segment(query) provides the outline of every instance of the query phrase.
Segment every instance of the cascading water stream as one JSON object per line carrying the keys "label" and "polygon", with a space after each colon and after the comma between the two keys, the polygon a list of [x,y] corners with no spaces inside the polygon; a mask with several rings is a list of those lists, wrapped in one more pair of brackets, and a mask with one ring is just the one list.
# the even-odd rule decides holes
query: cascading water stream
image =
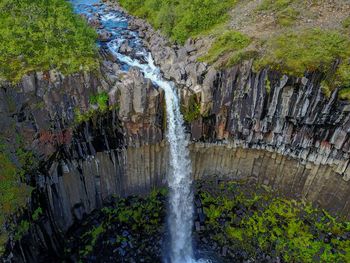
{"label": "cascading water stream", "polygon": [[168,182],[170,191],[169,196],[169,205],[168,226],[170,233],[170,244],[168,254],[168,259],[164,260],[173,263],[190,263],[194,262],[193,258],[192,239],[193,205],[193,194],[191,188],[192,183],[191,174],[191,165],[188,148],[188,141],[184,132],[183,119],[180,109],[180,103],[173,83],[167,81],[163,79],[158,68],[154,64],[150,52],[147,58],[147,64],[142,64],[126,56],[120,55],[119,59],[131,66],[135,66],[141,69],[146,78],[150,79],[161,88],[165,91],[167,122],[168,131],[167,138],[169,143],[170,153],[169,159],[170,161],[170,169],[168,172]]}
{"label": "cascading water stream", "polygon": [[[188,144],[183,124],[183,118],[180,109],[180,105],[175,86],[172,82],[167,81],[162,78],[159,68],[156,67],[150,53],[146,57],[147,64],[142,64],[138,61],[122,54],[115,53],[119,60],[131,66],[139,68],[143,72],[145,77],[149,79],[158,86],[164,90],[166,102],[167,124],[168,129],[167,136],[170,150],[169,151],[170,168],[167,178],[170,191],[169,196],[169,203],[168,226],[170,233],[170,244],[168,254],[168,258],[164,261],[171,263],[190,263],[194,262],[193,258],[192,239],[193,207],[193,195],[191,187],[192,183],[191,172],[191,164],[189,155]],[[116,50],[116,47],[111,46],[111,50]]]}
{"label": "cascading water stream", "polygon": [[[156,85],[164,90],[166,102],[167,124],[168,131],[167,136],[169,147],[170,170],[168,172],[168,183],[170,191],[169,196],[169,212],[168,216],[169,244],[164,261],[167,263],[195,263],[192,244],[193,204],[192,180],[191,175],[191,163],[189,155],[188,144],[183,124],[183,119],[180,109],[179,99],[177,95],[175,85],[163,78],[158,67],[155,66],[152,56],[143,46],[138,34],[129,30],[128,31],[127,20],[121,12],[115,11],[107,10],[105,5],[91,5],[99,2],[95,0],[72,0],[77,12],[90,16],[96,13],[100,14],[104,30],[106,30],[112,35],[110,41],[104,43],[115,56],[126,72],[131,67],[136,67],[149,79]],[[126,41],[134,50],[134,56],[123,54],[119,52],[121,45]],[[200,260],[197,262],[206,262]]]}

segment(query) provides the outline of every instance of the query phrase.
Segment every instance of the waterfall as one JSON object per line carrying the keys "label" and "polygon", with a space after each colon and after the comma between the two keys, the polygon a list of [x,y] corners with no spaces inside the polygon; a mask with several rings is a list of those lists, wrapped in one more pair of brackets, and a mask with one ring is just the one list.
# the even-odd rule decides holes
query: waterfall
{"label": "waterfall", "polygon": [[168,226],[170,237],[170,244],[167,253],[171,263],[187,263],[194,262],[193,258],[192,239],[193,209],[193,196],[192,189],[191,164],[189,155],[188,144],[183,124],[183,118],[180,109],[180,105],[174,84],[163,79],[161,74],[159,68],[155,66],[152,56],[149,52],[147,58],[147,64],[143,64],[127,56],[119,54],[118,56],[119,60],[131,66],[137,67],[144,73],[145,77],[150,79],[158,86],[164,90],[166,103],[167,125],[167,139],[169,143],[169,153],[170,167],[167,178],[169,187],[169,203]]}
{"label": "waterfall", "polygon": [[[164,90],[166,103],[167,125],[167,138],[169,145],[169,152],[170,168],[168,172],[167,179],[169,187],[169,209],[168,214],[169,246],[167,247],[165,263],[192,263],[196,262],[193,255],[192,240],[193,210],[193,199],[191,169],[191,165],[188,147],[188,141],[185,134],[179,100],[174,83],[164,79],[159,69],[154,63],[152,56],[143,46],[138,34],[129,30],[127,24],[127,20],[123,14],[119,12],[107,11],[103,6],[100,8],[90,4],[86,5],[86,1],[88,2],[93,0],[73,0],[78,11],[89,16],[95,12],[99,13],[104,27],[112,36],[110,41],[105,44],[118,60],[121,65],[126,65],[126,71],[131,67],[137,67],[144,75],[144,77],[149,79],[156,85]],[[128,41],[141,59],[139,59],[131,55],[126,55],[119,52],[121,45]],[[198,260],[198,263],[207,261]],[[125,35],[130,36],[125,39]]]}
{"label": "waterfall", "polygon": [[170,243],[167,254],[171,263],[187,263],[194,262],[193,258],[192,239],[193,209],[193,201],[191,169],[191,164],[189,155],[188,144],[183,124],[183,118],[180,109],[180,105],[174,84],[163,79],[158,67],[155,66],[152,56],[148,52],[147,60],[148,64],[141,64],[137,61],[133,60],[129,57],[120,55],[119,59],[131,66],[135,66],[141,69],[145,76],[153,81],[157,85],[164,90],[166,103],[167,125],[167,139],[169,143],[169,153],[170,167],[167,177],[169,188],[169,203],[168,226],[170,237],[169,243]]}
{"label": "waterfall", "polygon": [[[119,60],[131,66],[139,68],[143,72],[145,77],[149,79],[158,86],[164,90],[166,103],[167,125],[167,139],[169,143],[169,152],[170,168],[168,172],[167,178],[169,189],[169,203],[168,226],[170,239],[167,253],[170,263],[190,263],[194,262],[193,258],[192,239],[193,209],[193,196],[192,189],[191,164],[189,155],[188,144],[183,124],[183,118],[180,109],[180,105],[174,84],[162,78],[159,68],[155,66],[153,59],[150,53],[146,56],[147,64],[142,64],[138,61],[127,56],[115,53]],[[115,46],[112,50],[118,50]]]}
{"label": "waterfall", "polygon": [[191,176],[191,166],[188,148],[188,142],[184,133],[183,120],[180,110],[179,100],[173,86],[168,84],[163,87],[165,92],[167,116],[168,130],[167,136],[170,149],[170,169],[168,173],[169,195],[169,206],[168,225],[170,233],[170,239],[169,256],[171,263],[183,263],[192,262],[193,257],[192,244],[193,203],[193,194],[191,188],[192,181]]}

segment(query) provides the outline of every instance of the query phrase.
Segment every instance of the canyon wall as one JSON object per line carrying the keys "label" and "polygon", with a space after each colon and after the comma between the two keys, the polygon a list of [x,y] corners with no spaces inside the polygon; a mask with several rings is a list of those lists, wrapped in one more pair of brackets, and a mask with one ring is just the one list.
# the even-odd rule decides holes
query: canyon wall
{"label": "canyon wall", "polygon": [[[27,149],[34,151],[40,160],[40,167],[28,181],[36,188],[32,202],[39,203],[44,209],[44,214],[23,239],[29,245],[21,253],[16,242],[11,242],[9,261],[22,262],[24,252],[27,262],[47,261],[51,259],[47,251],[56,256],[61,254],[65,233],[76,222],[95,209],[100,208],[111,195],[143,194],[155,187],[166,184],[168,157],[166,138],[166,118],[164,110],[164,92],[143,77],[138,68],[132,68],[126,73],[120,69],[113,56],[107,49],[101,49],[101,71],[95,73],[64,76],[54,71],[32,74],[23,78],[22,82],[15,86],[1,82],[0,97],[0,120],[3,137],[11,143],[15,129],[24,137]],[[185,110],[195,103],[199,105],[200,114],[185,124],[192,142],[190,146],[194,179],[210,178],[239,180],[254,183],[264,184],[290,197],[305,199],[350,219],[350,172],[349,163],[350,141],[350,103],[337,100],[337,89],[328,98],[322,92],[321,83],[323,75],[316,73],[305,74],[303,78],[288,77],[268,69],[254,71],[250,60],[228,69],[219,70],[195,61],[201,54],[201,47],[207,43],[190,39],[184,47],[174,46],[143,21],[130,17],[130,29],[137,30],[167,78],[175,82]],[[102,112],[89,103],[89,97],[99,92],[108,92],[110,110]],[[77,111],[82,113],[96,110],[88,121],[78,123],[76,119]],[[124,53],[131,50],[124,47]]]}
{"label": "canyon wall", "polygon": [[200,106],[201,117],[191,123],[191,134],[193,140],[216,141],[224,141],[237,143],[244,147],[263,149],[280,153],[304,161],[309,161],[317,164],[327,164],[332,166],[336,172],[342,175],[345,181],[350,181],[349,154],[350,148],[350,104],[346,101],[337,100],[338,88],[328,97],[322,93],[322,87],[323,75],[317,72],[307,73],[301,78],[284,75],[268,69],[254,70],[253,61],[247,61],[228,69],[217,69],[196,60],[203,54],[203,47],[209,44],[200,39],[188,40],[184,46],[174,46],[158,32],[142,20],[129,16],[131,30],[137,30],[167,78],[174,80],[178,85],[185,104],[189,101],[190,94],[195,94]]}
{"label": "canyon wall", "polygon": [[[94,157],[83,161],[75,161],[64,163],[54,163],[50,171],[52,183],[45,185],[49,203],[55,218],[57,218],[56,223],[61,229],[66,231],[74,222],[95,209],[103,205],[103,200],[107,200],[110,195],[126,196],[131,195],[142,195],[157,187],[166,185],[166,178],[168,162],[168,149],[165,143],[138,146],[125,149],[97,153]],[[190,153],[192,161],[192,170],[195,180],[209,179],[226,180],[236,180],[249,183],[263,184],[290,198],[301,198],[334,212],[339,212],[349,217],[350,205],[348,198],[349,189],[340,175],[327,165],[316,165],[310,162],[302,163],[295,159],[276,153],[255,149],[243,148],[232,145],[197,143],[190,146]]]}

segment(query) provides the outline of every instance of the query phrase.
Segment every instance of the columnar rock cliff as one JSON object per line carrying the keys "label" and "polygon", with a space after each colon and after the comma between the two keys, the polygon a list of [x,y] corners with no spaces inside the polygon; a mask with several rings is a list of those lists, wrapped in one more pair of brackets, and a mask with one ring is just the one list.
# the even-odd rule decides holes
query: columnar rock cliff
{"label": "columnar rock cliff", "polygon": [[[337,90],[328,98],[323,94],[320,85],[323,76],[317,73],[307,74],[302,78],[288,77],[268,69],[253,71],[251,60],[223,71],[195,61],[204,43],[191,40],[182,47],[172,45],[143,21],[130,17],[130,28],[137,30],[167,78],[176,82],[185,109],[190,106],[192,96],[200,107],[200,114],[186,126],[192,141],[190,147],[193,166],[193,176],[197,179],[201,178],[234,179],[268,185],[293,198],[304,198],[332,211],[341,213],[350,219],[350,171],[349,162],[350,140],[350,104],[337,100]],[[110,195],[142,194],[157,186],[165,184],[168,161],[167,143],[165,139],[166,127],[164,107],[164,93],[143,76],[138,69],[132,68],[128,73],[122,72],[111,53],[103,49],[101,53],[102,62],[100,72],[64,76],[54,71],[34,74],[24,77],[21,83],[15,86],[3,83],[0,90],[0,121],[3,134],[10,138],[14,126],[21,130],[26,142],[27,148],[32,150],[40,157],[41,165],[32,181],[37,188],[34,199],[45,207],[44,216],[24,239],[34,241],[35,247],[24,248],[25,259],[33,262],[41,256],[47,260],[49,256],[45,251],[59,255],[64,234],[73,224],[95,209],[100,208]],[[116,106],[106,112],[96,112],[89,121],[77,124],[75,116],[77,110],[86,111],[92,107],[89,103],[89,95],[103,91],[108,92],[110,105]],[[23,260],[16,244],[12,260],[19,262]],[[120,52],[132,52],[126,44]]]}

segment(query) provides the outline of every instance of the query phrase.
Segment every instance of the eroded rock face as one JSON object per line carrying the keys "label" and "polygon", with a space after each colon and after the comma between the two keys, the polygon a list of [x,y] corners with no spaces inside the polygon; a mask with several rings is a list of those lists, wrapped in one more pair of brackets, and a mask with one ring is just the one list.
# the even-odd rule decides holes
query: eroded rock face
{"label": "eroded rock face", "polygon": [[[164,37],[143,20],[128,16],[130,28],[139,32],[140,36],[153,55],[155,61],[163,71],[166,78],[174,80],[181,91],[183,100],[185,104],[191,94],[195,94],[200,101],[200,110],[203,117],[190,123],[192,139],[209,142],[216,141],[223,141],[227,143],[233,143],[246,147],[275,151],[284,155],[296,158],[302,162],[311,162],[315,164],[326,164],[331,165],[334,171],[342,176],[345,182],[350,180],[349,153],[350,139],[349,135],[350,121],[350,103],[337,100],[338,90],[334,90],[329,99],[322,92],[321,85],[322,75],[315,73],[306,75],[302,78],[289,77],[266,69],[255,72],[252,68],[252,61],[245,62],[230,69],[218,70],[197,60],[202,54],[203,46],[208,45],[201,40],[188,40],[184,46],[173,45]],[[119,10],[124,11],[120,7],[110,4]]]}
{"label": "eroded rock face", "polygon": [[[200,106],[201,117],[186,125],[193,141],[190,147],[194,178],[226,178],[249,181],[268,185],[294,198],[304,198],[330,210],[350,217],[350,182],[349,151],[350,105],[337,99],[337,90],[327,99],[320,89],[321,75],[311,74],[299,79],[285,76],[266,69],[258,72],[252,71],[252,62],[246,62],[226,70],[217,70],[205,64],[196,62],[200,48],[206,43],[190,40],[182,47],[172,45],[143,21],[131,18],[130,26],[139,32],[166,77],[175,81],[185,107],[189,102],[189,97],[195,95]],[[66,76],[53,71],[26,76],[16,87],[1,83],[0,98],[0,123],[4,137],[10,138],[13,132],[11,127],[15,126],[22,132],[28,147],[39,156],[43,166],[34,179],[38,192],[36,199],[44,200],[44,215],[29,236],[25,237],[29,243],[40,245],[25,248],[27,262],[34,262],[48,251],[59,255],[65,232],[76,221],[103,205],[105,199],[112,195],[142,194],[157,186],[165,184],[168,167],[168,152],[165,140],[166,124],[164,93],[143,76],[135,67],[126,73],[121,70],[114,56],[107,49],[101,49],[102,65],[99,74],[81,74]],[[108,93],[110,106],[114,109],[102,114],[96,114],[90,121],[76,125],[76,110],[83,112],[90,110],[89,96],[103,91]],[[15,263],[23,260],[19,248],[15,244],[13,256]],[[99,28],[99,17],[89,22]],[[131,51],[125,46],[125,52]]]}

